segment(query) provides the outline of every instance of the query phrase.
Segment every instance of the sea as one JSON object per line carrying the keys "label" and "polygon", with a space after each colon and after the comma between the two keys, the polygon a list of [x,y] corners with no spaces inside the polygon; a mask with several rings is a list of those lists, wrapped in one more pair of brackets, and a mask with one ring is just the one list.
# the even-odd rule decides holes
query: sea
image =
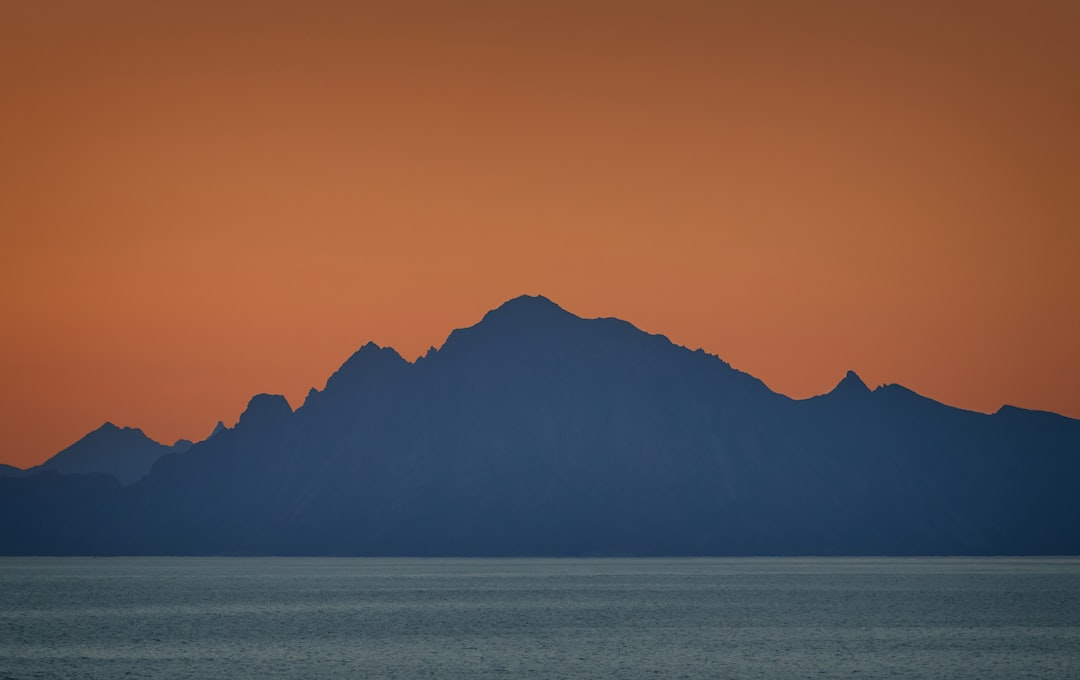
{"label": "sea", "polygon": [[743,678],[747,679],[862,678],[1080,679],[1080,558],[554,559],[168,558],[0,558],[0,679],[245,678]]}

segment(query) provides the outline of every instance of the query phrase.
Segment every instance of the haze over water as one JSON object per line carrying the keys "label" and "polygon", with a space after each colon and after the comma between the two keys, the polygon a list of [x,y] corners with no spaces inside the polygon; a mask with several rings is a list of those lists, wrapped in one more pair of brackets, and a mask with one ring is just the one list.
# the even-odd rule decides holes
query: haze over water
{"label": "haze over water", "polygon": [[573,560],[254,558],[6,558],[0,561],[0,678],[230,677],[235,678],[611,677],[810,678],[1076,678],[1080,668],[1080,559],[619,559]]}

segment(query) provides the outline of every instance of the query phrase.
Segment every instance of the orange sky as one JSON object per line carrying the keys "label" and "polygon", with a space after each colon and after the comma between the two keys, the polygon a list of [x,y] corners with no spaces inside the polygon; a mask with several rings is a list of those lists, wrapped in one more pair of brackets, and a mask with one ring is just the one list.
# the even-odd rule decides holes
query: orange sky
{"label": "orange sky", "polygon": [[1074,2],[556,2],[189,2],[0,0],[0,463],[37,464],[106,420],[141,427],[158,441],[205,437],[219,418],[231,424],[254,392],[284,393],[296,406],[364,341],[393,346],[411,359],[511,296],[540,292],[580,316],[617,316],[692,348],[703,347],[787,394],[801,398],[828,390],[851,368],[872,385],[896,381],[946,403],[989,412],[1006,403],[1080,416],[1080,5]]}

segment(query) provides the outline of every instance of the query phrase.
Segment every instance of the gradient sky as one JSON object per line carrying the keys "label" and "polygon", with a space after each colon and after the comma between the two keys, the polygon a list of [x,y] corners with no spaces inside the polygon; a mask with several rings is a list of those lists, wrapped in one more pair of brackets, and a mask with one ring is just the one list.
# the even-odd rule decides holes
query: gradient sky
{"label": "gradient sky", "polygon": [[40,462],[105,421],[140,427],[158,441],[205,437],[219,418],[231,425],[254,392],[284,393],[295,407],[363,342],[392,345],[409,360],[512,296],[541,293],[581,316],[617,316],[692,348],[704,347],[783,393],[800,398],[827,391],[851,368],[872,385],[894,381],[949,404],[987,412],[1005,403],[1080,415],[1080,2],[1012,2],[591,2],[202,2],[0,0],[0,462],[25,466]]}

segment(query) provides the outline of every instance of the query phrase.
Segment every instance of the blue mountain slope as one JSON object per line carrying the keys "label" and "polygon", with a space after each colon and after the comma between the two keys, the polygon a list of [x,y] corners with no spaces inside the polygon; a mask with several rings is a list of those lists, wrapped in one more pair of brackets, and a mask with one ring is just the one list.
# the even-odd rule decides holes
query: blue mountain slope
{"label": "blue mountain slope", "polygon": [[[140,429],[127,427],[122,428],[108,422],[28,472],[53,471],[68,474],[90,474],[97,473],[110,475],[125,485],[133,483],[147,474],[156,460],[174,449],[150,439]],[[191,443],[183,441],[178,443],[181,449]]]}

